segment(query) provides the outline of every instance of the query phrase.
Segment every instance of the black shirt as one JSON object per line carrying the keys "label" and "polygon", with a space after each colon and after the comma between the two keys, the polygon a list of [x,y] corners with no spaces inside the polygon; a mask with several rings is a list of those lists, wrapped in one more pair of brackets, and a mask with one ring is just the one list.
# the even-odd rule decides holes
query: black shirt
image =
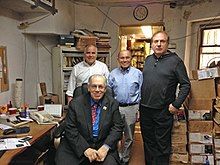
{"label": "black shirt", "polygon": [[[188,94],[190,90],[190,82],[186,70],[185,66],[182,60],[174,53],[168,51],[167,53],[157,58],[155,54],[148,56],[145,61],[145,65],[143,71],[143,83],[141,91],[141,105],[151,108],[159,109],[163,108],[171,103],[174,107],[179,108],[184,101]],[[178,85],[180,83],[178,96],[176,98],[176,90]]]}

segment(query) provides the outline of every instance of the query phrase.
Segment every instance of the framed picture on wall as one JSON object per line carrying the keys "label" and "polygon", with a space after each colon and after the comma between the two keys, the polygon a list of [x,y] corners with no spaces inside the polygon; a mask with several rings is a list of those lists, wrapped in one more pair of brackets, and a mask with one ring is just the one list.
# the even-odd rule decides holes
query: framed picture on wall
{"label": "framed picture on wall", "polygon": [[9,90],[9,86],[8,73],[7,58],[6,51],[6,47],[2,46],[0,46],[0,92],[3,92]]}

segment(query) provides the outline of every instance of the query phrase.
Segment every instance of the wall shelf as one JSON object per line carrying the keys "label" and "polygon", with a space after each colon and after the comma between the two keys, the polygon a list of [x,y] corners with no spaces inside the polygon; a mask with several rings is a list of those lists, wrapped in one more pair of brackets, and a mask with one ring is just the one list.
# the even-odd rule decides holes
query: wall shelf
{"label": "wall shelf", "polygon": [[1,9],[0,14],[5,16],[8,17],[19,20],[20,21],[27,19],[35,18],[50,13],[50,11],[48,11],[45,9],[39,6],[35,8],[32,6],[35,6],[35,2],[31,0],[0,0],[0,5]]}

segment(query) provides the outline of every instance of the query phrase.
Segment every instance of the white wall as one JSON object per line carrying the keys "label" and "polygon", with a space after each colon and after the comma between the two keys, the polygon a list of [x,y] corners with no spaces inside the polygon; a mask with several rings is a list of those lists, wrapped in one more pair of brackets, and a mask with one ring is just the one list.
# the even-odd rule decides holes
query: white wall
{"label": "white wall", "polygon": [[[74,5],[68,0],[56,0],[56,8],[58,9],[58,13],[50,16],[35,23],[30,25],[29,27],[23,30],[20,30],[16,27],[22,22],[10,18],[6,16],[12,14],[10,13],[4,14],[4,16],[0,16],[0,45],[7,47],[7,53],[9,73],[9,91],[4,92],[0,93],[0,105],[5,104],[10,100],[14,101],[13,97],[14,95],[14,85],[16,78],[22,78],[24,86],[23,96],[24,94],[23,100],[32,107],[36,107],[38,103],[38,95],[42,95],[39,91],[38,86],[39,82],[46,82],[47,88],[47,93],[52,92],[52,72],[51,49],[52,47],[56,46],[58,34],[67,34],[74,29]],[[38,20],[43,17],[40,17],[31,19],[22,21],[24,22],[28,21],[30,23],[34,21]]]}
{"label": "white wall", "polygon": [[24,43],[24,38],[22,34],[17,29],[18,21],[8,18],[0,16],[0,45],[2,46],[6,46],[7,48],[7,60],[8,65],[9,91],[4,92],[0,93],[0,105],[3,104],[7,103],[11,98],[13,92],[12,87],[13,89],[13,83],[15,83],[15,79],[18,78],[23,78],[23,72],[24,46],[23,41]]}
{"label": "white wall", "polygon": [[191,14],[187,22],[187,34],[185,35],[188,35],[186,42],[185,59],[185,63],[188,69],[188,71],[191,75],[191,70],[196,70],[198,66],[198,54],[199,40],[198,35],[199,37],[199,26],[201,25],[205,26],[207,23],[207,25],[211,23],[220,23],[220,10],[219,5],[220,7],[220,1],[218,0],[212,0],[212,3],[206,3],[195,6],[192,8],[186,7],[185,10],[187,10],[191,12]]}

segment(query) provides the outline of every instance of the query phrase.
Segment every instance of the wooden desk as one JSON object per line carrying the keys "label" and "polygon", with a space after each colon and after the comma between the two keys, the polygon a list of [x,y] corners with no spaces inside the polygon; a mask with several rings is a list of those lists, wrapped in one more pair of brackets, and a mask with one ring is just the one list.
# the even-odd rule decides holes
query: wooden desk
{"label": "wooden desk", "polygon": [[[32,122],[27,124],[30,126],[30,132],[27,134],[33,137],[29,142],[31,143],[29,144],[33,144],[37,141],[42,137],[52,130],[56,125],[55,124],[45,125],[40,125],[35,122]],[[22,148],[16,149],[6,151],[2,156],[0,159],[0,163],[1,165],[5,165],[9,164],[13,157],[19,154],[20,153],[21,153],[25,150],[26,150],[27,147]],[[2,130],[0,133],[1,134],[2,134]]]}

